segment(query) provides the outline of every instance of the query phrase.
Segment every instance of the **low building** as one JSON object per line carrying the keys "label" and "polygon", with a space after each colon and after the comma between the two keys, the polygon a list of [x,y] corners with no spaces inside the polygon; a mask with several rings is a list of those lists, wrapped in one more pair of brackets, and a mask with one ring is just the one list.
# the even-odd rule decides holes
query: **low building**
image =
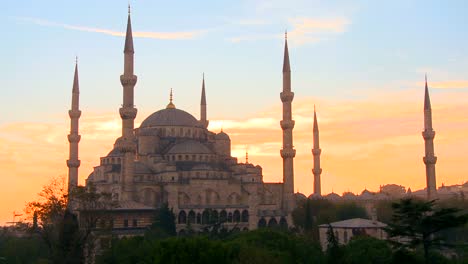
{"label": "low building", "polygon": [[328,245],[328,237],[327,233],[330,227],[331,226],[337,240],[340,245],[344,245],[348,243],[353,236],[362,235],[366,235],[380,239],[386,239],[387,237],[386,233],[382,228],[388,226],[381,222],[370,220],[368,219],[356,218],[335,222],[328,224],[323,224],[319,226],[319,233],[320,243],[324,251]]}

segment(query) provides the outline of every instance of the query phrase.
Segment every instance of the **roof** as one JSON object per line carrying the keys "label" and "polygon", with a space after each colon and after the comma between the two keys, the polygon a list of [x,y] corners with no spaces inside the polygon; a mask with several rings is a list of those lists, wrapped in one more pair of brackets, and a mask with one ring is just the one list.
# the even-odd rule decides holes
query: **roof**
{"label": "roof", "polygon": [[160,126],[181,126],[196,127],[200,126],[198,120],[190,114],[182,110],[174,108],[167,108],[158,111],[152,114],[145,119],[141,124],[140,128],[148,128]]}
{"label": "roof", "polygon": [[197,141],[193,140],[187,140],[182,142],[175,145],[171,148],[169,150],[166,154],[212,154],[212,152],[208,147]]}
{"label": "roof", "polygon": [[221,132],[215,135],[215,138],[218,140],[230,140],[230,138],[225,132],[221,131]]}
{"label": "roof", "polygon": [[335,222],[328,224],[323,224],[318,226],[321,228],[326,228],[330,225],[334,228],[382,228],[387,226],[387,225],[381,222],[376,221],[367,219],[359,218],[352,218],[354,219],[349,219],[341,221]]}

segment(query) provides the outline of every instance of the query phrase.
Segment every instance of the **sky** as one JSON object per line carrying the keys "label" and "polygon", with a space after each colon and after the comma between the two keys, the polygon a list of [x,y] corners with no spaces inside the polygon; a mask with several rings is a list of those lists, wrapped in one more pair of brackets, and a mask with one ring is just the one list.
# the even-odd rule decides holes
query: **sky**
{"label": "sky", "polygon": [[[198,118],[202,75],[205,74],[210,131],[229,133],[232,143],[232,154],[244,163],[246,149],[249,153],[249,162],[262,165],[265,182],[279,182],[283,179],[279,151],[281,144],[281,112],[282,66],[285,30],[287,30],[292,74],[293,106],[294,142],[297,153],[295,160],[295,189],[307,195],[313,191],[312,126],[314,104],[317,110],[320,131],[323,193],[360,192],[365,189],[378,192],[380,185],[394,183],[416,190],[425,187],[424,146],[422,137],[423,121],[424,76],[427,72],[433,111],[433,125],[436,132],[435,145],[437,186],[459,184],[468,180],[468,139],[468,62],[467,1],[407,0],[394,1],[254,0],[224,1],[166,1],[132,0],[131,4],[135,52],[135,73],[138,77],[135,93],[135,104],[138,109],[137,126],[150,114],[165,107],[172,87],[175,105]],[[24,0],[4,2],[0,19],[1,40],[0,49],[0,78],[2,82],[0,104],[0,225],[12,220],[14,211],[21,214],[26,202],[34,200],[44,184],[52,178],[67,175],[69,117],[75,56],[78,56],[80,85],[81,133],[79,180],[82,184],[102,156],[107,154],[120,132],[121,122],[118,111],[123,97],[119,77],[123,70],[123,50],[128,1],[114,0],[92,1]]]}

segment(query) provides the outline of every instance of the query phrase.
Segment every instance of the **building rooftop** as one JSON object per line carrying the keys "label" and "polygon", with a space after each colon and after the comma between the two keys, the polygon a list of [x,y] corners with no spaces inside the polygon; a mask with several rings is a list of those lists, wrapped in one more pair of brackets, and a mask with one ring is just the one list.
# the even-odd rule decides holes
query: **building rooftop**
{"label": "building rooftop", "polygon": [[[333,228],[379,228],[386,227],[387,225],[381,222],[360,218],[352,218],[354,219],[350,219],[331,223],[330,224]],[[321,224],[323,225],[319,225],[320,228],[328,228],[329,224]]]}

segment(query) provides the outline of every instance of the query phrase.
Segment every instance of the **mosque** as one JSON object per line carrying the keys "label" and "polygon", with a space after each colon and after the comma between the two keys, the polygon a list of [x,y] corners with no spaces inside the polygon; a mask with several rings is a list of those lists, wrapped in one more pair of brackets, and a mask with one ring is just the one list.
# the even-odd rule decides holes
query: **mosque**
{"label": "mosque", "polygon": [[[152,222],[156,210],[166,203],[175,213],[177,231],[182,234],[190,229],[199,230],[217,223],[228,229],[248,230],[269,226],[280,226],[287,227],[292,225],[291,213],[301,195],[294,193],[294,168],[293,163],[296,153],[293,143],[293,130],[295,122],[292,118],[292,103],[294,96],[291,87],[291,73],[287,37],[285,39],[283,66],[283,87],[280,97],[283,108],[280,124],[283,133],[282,147],[279,151],[283,161],[283,183],[268,183],[263,181],[262,167],[246,162],[241,164],[236,158],[231,156],[231,141],[229,135],[224,132],[216,133],[208,130],[207,103],[204,77],[202,81],[199,120],[184,110],[177,108],[172,99],[172,93],[166,108],[154,112],[144,120],[139,128],[134,128],[134,120],[137,114],[134,99],[134,89],[138,79],[134,72],[134,50],[130,12],[129,8],[124,48],[124,70],[120,78],[123,89],[123,102],[119,111],[122,122],[122,132],[120,137],[116,139],[113,149],[105,156],[100,158],[100,162],[85,181],[87,186],[95,186],[97,191],[109,193],[118,206],[106,212],[110,217],[110,225],[114,231],[133,234],[144,231]],[[75,68],[70,115],[71,125],[69,137],[70,149],[67,165],[69,169],[68,178],[68,193],[78,185],[78,170],[80,163],[78,156],[80,110],[79,105],[79,91],[78,64]],[[434,155],[433,141],[435,134],[432,128],[432,113],[426,79],[424,111],[424,126],[423,137],[425,141],[426,154],[423,160],[426,165],[427,191],[428,198],[436,197],[435,164],[437,159]],[[313,141],[313,159],[314,197],[321,197],[321,176],[320,157],[321,153],[317,117],[314,108]]]}
{"label": "mosque", "polygon": [[[112,222],[113,229],[132,230],[143,229],[151,223],[155,211],[165,203],[175,212],[178,232],[185,232],[188,226],[196,230],[213,223],[222,223],[225,228],[230,229],[249,230],[265,226],[288,226],[292,224],[291,213],[295,206],[293,163],[295,152],[293,145],[293,130],[295,122],[292,118],[292,102],[295,94],[291,91],[291,76],[287,39],[285,39],[283,71],[283,90],[280,95],[283,106],[283,120],[279,123],[283,133],[283,148],[279,151],[283,161],[283,183],[267,183],[263,181],[262,168],[258,165],[238,162],[237,158],[231,156],[231,141],[229,135],[224,132],[216,133],[208,130],[207,106],[204,77],[202,82],[199,120],[184,110],[177,108],[172,99],[172,93],[166,108],[156,111],[145,119],[139,128],[134,128],[134,120],[137,114],[134,99],[134,89],[138,79],[134,72],[134,50],[130,10],[129,10],[124,49],[124,71],[120,78],[123,89],[123,103],[119,111],[122,122],[122,134],[115,142],[113,149],[105,156],[100,158],[100,162],[86,180],[86,185],[94,185],[98,191],[110,193],[119,206],[108,212],[113,215]],[[71,131],[68,137],[70,144],[70,155],[67,164],[69,171],[69,191],[77,186],[80,161],[78,157],[78,145],[80,138],[78,127],[81,112],[79,108],[79,91],[78,66],[76,64],[72,94],[72,106],[69,114],[71,121]]]}

